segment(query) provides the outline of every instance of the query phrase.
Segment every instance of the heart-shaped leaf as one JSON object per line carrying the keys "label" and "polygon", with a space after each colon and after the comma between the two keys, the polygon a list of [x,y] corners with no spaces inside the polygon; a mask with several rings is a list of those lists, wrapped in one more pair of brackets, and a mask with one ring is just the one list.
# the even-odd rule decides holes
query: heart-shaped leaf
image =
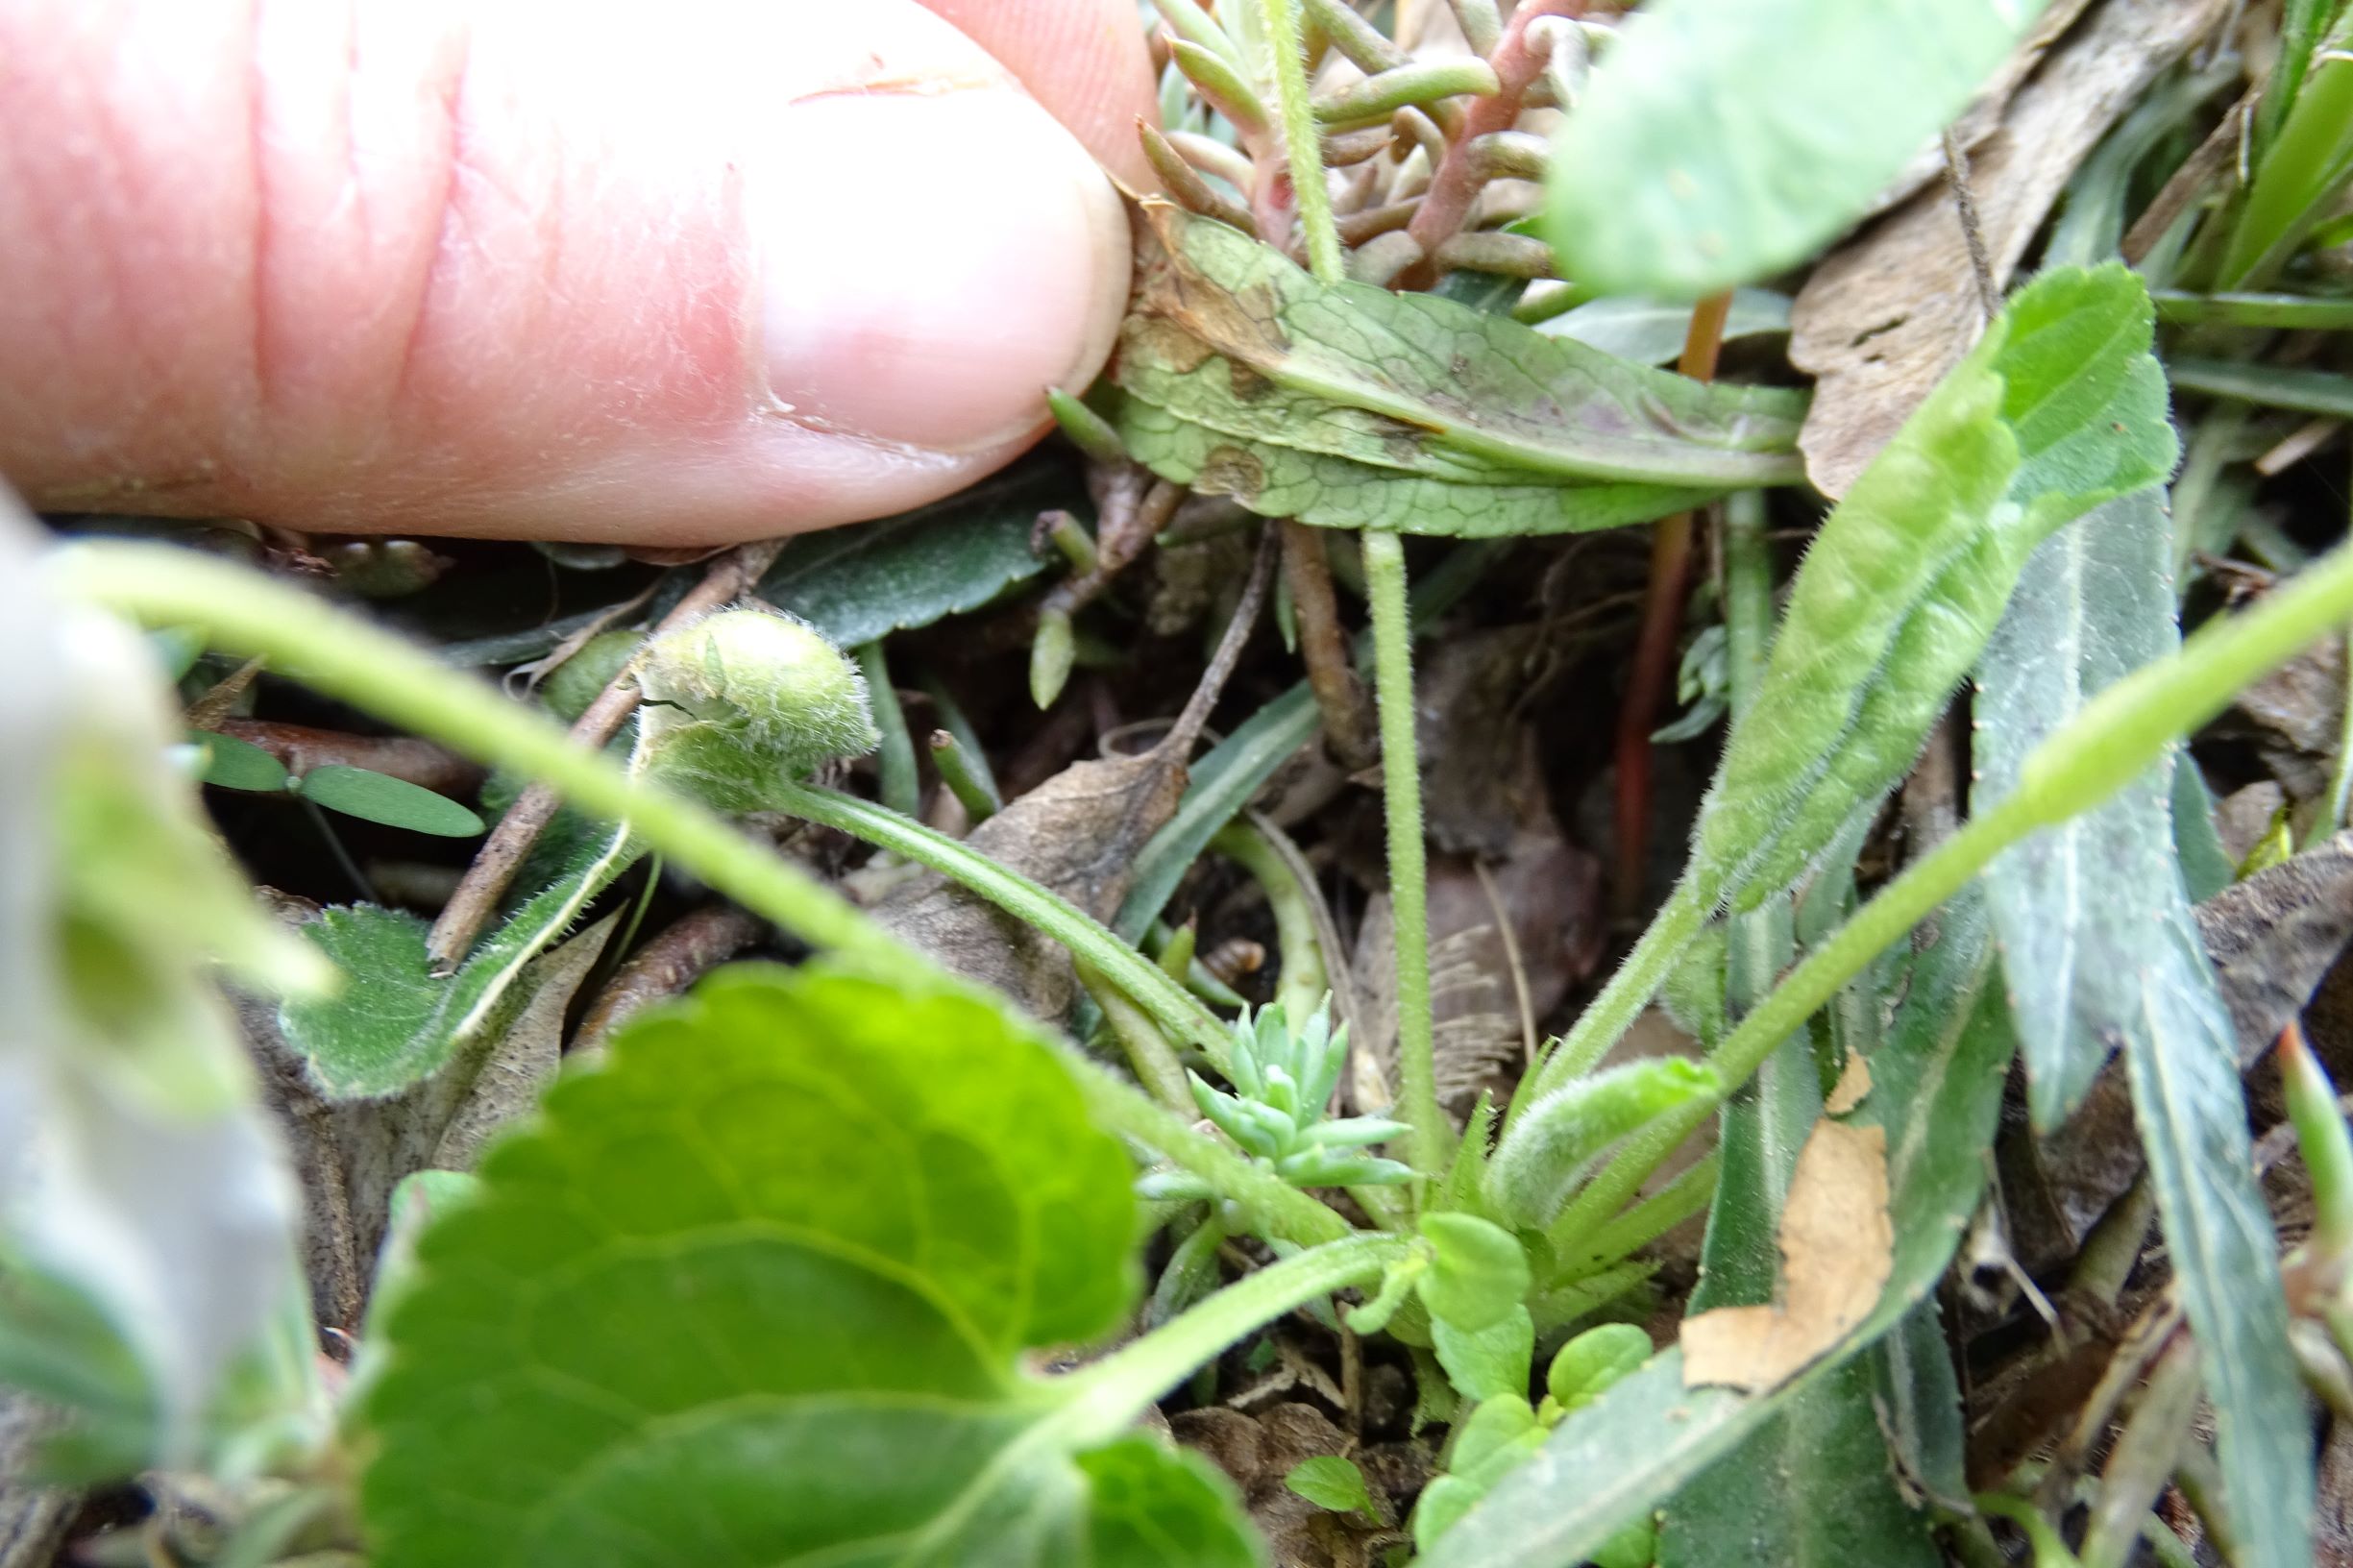
{"label": "heart-shaped leaf", "polygon": [[748,966],[707,981],[691,999],[623,1030],[604,1068],[559,1084],[540,1124],[491,1150],[477,1196],[421,1237],[411,1284],[387,1316],[384,1376],[365,1408],[381,1444],[363,1489],[380,1568],[578,1563],[747,1568],[786,1562],[1244,1565],[1260,1560],[1220,1482],[1197,1464],[1130,1437],[1080,1454],[1053,1424],[1059,1388],[1020,1370],[1025,1350],[1088,1338],[1113,1328],[1135,1291],[1133,1164],[1117,1140],[1093,1127],[1054,1049],[993,1005],[964,992],[915,992],[872,980]]}

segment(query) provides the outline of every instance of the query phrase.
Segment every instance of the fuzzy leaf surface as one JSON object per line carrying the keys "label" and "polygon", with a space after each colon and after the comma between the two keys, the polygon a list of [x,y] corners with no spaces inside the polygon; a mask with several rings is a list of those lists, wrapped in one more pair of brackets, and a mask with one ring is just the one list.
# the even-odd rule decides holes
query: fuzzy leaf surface
{"label": "fuzzy leaf surface", "polygon": [[1280,253],[1223,226],[1156,203],[1147,208],[1161,240],[1124,331],[1115,378],[1123,392],[1118,427],[1132,453],[1164,478],[1235,498],[1256,511],[1328,526],[1475,536],[1565,531],[1625,525],[1661,516],[1738,486],[1792,482],[1799,475],[1793,448],[1802,399],[1785,390],[1701,383],[1432,295],[1397,294],[1358,282],[1319,283]]}
{"label": "fuzzy leaf surface", "polygon": [[[1984,873],[2028,1080],[2028,1106],[2038,1128],[2052,1129],[2074,1109],[2141,1004],[2141,971],[2166,958],[2171,941],[2164,925],[2178,875],[2169,821],[2170,768],[2148,772],[2101,806],[2035,834],[1996,858]],[[2178,645],[2170,525],[2160,491],[2151,488],[2110,502],[2039,545],[1980,663],[1973,746],[1975,799],[1983,806],[2016,788],[2024,754],[2073,718],[2096,692]]]}
{"label": "fuzzy leaf surface", "polygon": [[1024,1351],[1101,1335],[1134,1295],[1132,1163],[1117,1141],[1090,1123],[1077,1088],[1047,1042],[977,995],[757,966],[723,972],[690,999],[623,1030],[604,1068],[559,1083],[536,1126],[489,1153],[476,1197],[431,1227],[417,1244],[414,1276],[384,1323],[386,1363],[365,1410],[382,1444],[362,1490],[380,1568],[600,1563],[610,1568],[747,1568],[787,1563],[1249,1565],[1259,1559],[1220,1483],[1199,1466],[1126,1437],[1085,1455],[1054,1440],[1055,1387],[1020,1370]]}
{"label": "fuzzy leaf surface", "polygon": [[407,913],[362,904],[330,909],[303,931],[345,975],[342,989],[329,995],[289,1000],[281,1010],[280,1022],[288,1043],[304,1055],[320,1086],[336,1098],[372,1098],[394,1094],[437,1073],[468,1045],[493,1039],[523,999],[515,984],[532,959],[565,936],[593,898],[634,861],[637,852],[623,831],[608,826],[579,842],[558,879],[525,903],[447,979],[431,975],[426,922]]}
{"label": "fuzzy leaf surface", "polygon": [[1620,1529],[1638,1521],[1889,1331],[1935,1289],[1980,1191],[2013,1042],[1993,968],[1982,900],[1966,895],[1946,906],[1930,944],[1916,958],[1911,984],[1885,1043],[1873,1058],[1875,1088],[1855,1116],[1885,1128],[1895,1247],[1893,1274],[1876,1309],[1821,1360],[1777,1389],[1746,1394],[1716,1388],[1684,1388],[1681,1351],[1671,1348],[1562,1421],[1541,1451],[1509,1476],[1421,1559],[1421,1568],[1479,1568],[1501,1562],[1519,1568],[1571,1568],[1588,1558]]}
{"label": "fuzzy leaf surface", "polygon": [[1565,275],[1607,294],[1657,292],[1687,300],[1760,277],[1804,258],[1859,216],[1919,149],[1956,114],[2041,12],[2041,0],[1666,0],[1643,8],[1621,31],[1563,130],[1553,158],[1548,226]]}
{"label": "fuzzy leaf surface", "polygon": [[2161,479],[2175,455],[2161,373],[2149,353],[2154,314],[2140,282],[2120,265],[2048,272],[2017,296],[1981,343],[1941,384],[1862,476],[1822,527],[1797,577],[1755,701],[1734,725],[1700,822],[1691,873],[1703,900],[1751,908],[1802,876],[1857,814],[1870,811],[1914,763],[1926,733],[1991,636],[2029,552],[2057,527],[2101,502]]}
{"label": "fuzzy leaf surface", "polygon": [[2313,1560],[2314,1458],[2305,1394],[2290,1340],[2278,1263],[2279,1241],[2256,1177],[2232,1026],[2177,875],[2159,925],[2167,949],[2138,973],[2139,1006],[2122,1030],[2134,1106],[2179,1293],[2201,1352],[2206,1396],[2216,1412],[2216,1454],[2234,1522],[2242,1521],[2242,1562],[2257,1568],[2298,1568]]}

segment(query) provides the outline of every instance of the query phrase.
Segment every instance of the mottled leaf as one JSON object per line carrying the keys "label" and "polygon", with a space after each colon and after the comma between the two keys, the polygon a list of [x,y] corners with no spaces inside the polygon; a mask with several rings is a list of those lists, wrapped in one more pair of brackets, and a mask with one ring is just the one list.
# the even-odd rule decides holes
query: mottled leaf
{"label": "mottled leaf", "polygon": [[1077,1089],[1050,1045],[977,996],[759,966],[707,980],[691,1000],[625,1026],[602,1068],[558,1084],[538,1125],[497,1145],[482,1164],[478,1193],[424,1234],[409,1285],[381,1326],[388,1359],[364,1411],[381,1445],[362,1492],[380,1568],[595,1562],[616,1568],[788,1563],[1246,1565],[1261,1560],[1221,1482],[1200,1465],[1131,1437],[1081,1454],[1054,1422],[1066,1400],[1021,1368],[1025,1352],[1110,1330],[1134,1295],[1132,1164],[1117,1140],[1090,1124]]}
{"label": "mottled leaf", "polygon": [[1224,226],[1154,203],[1147,208],[1161,238],[1125,330],[1115,377],[1123,392],[1118,423],[1131,452],[1164,477],[1238,500],[1255,510],[1322,525],[1464,535],[1519,534],[1608,527],[1653,519],[1737,486],[1791,482],[1799,471],[1791,451],[1802,400],[1786,390],[1706,384],[1625,360],[1441,298],[1314,281],[1280,253]]}
{"label": "mottled leaf", "polygon": [[[2097,808],[2038,832],[1995,859],[1984,874],[2037,1126],[2048,1131],[2074,1109],[2140,1005],[2141,972],[2163,956],[2169,941],[2162,922],[2178,879],[2169,809],[2169,769],[2152,771]],[[2094,693],[2178,645],[2170,527],[2160,491],[2151,488],[2110,502],[2038,546],[1977,670],[1973,796],[1980,809],[2016,789],[2024,755],[2077,715]]]}
{"label": "mottled leaf", "polygon": [[1565,275],[1606,293],[1656,292],[1688,299],[1752,280],[1803,259],[1865,211],[1872,200],[1961,109],[2033,22],[2042,0],[1660,0],[1636,12],[1601,61],[1586,93],[1567,119],[1551,163],[1550,233]]}
{"label": "mottled leaf", "polygon": [[1084,503],[1083,492],[1064,466],[1032,464],[966,489],[948,500],[896,517],[806,535],[794,540],[757,588],[761,598],[810,624],[839,648],[851,648],[980,607],[1007,589],[1042,573],[1047,562],[1030,550],[1039,512]]}
{"label": "mottled leaf", "polygon": [[1572,1568],[1733,1450],[1804,1391],[1825,1384],[1853,1356],[1884,1335],[1935,1288],[1980,1191],[2012,1044],[1998,985],[1991,984],[1991,954],[1981,899],[1967,894],[1947,905],[1915,967],[1900,1010],[1874,1062],[1875,1090],[1857,1116],[1886,1129],[1895,1270],[1876,1309],[1826,1357],[1782,1388],[1752,1394],[1683,1386],[1682,1352],[1671,1349],[1562,1422],[1542,1450],[1504,1481],[1422,1559],[1421,1568]]}

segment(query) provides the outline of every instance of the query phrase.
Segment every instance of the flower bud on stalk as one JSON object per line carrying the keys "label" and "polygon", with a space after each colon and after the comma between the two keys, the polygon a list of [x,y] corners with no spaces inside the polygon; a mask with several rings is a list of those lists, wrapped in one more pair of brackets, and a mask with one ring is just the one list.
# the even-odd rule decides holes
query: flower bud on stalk
{"label": "flower bud on stalk", "polygon": [[675,784],[723,810],[752,811],[768,806],[775,781],[799,781],[828,760],[864,754],[879,744],[863,679],[851,662],[805,622],[763,606],[743,606],[719,612],[651,641],[638,657],[637,679],[645,698],[634,765],[641,772]]}

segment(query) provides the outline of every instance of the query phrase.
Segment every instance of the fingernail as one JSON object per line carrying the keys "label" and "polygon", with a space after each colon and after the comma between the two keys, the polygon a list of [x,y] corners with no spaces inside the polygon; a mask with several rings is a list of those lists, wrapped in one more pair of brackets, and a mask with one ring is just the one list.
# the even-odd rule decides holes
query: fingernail
{"label": "fingernail", "polygon": [[1115,193],[1081,147],[1039,107],[1007,87],[976,86],[947,91],[843,93],[800,100],[788,110],[771,159],[747,190],[754,236],[761,248],[762,310],[769,386],[777,413],[810,424],[944,453],[1003,445],[1046,420],[1043,387],[1086,385],[1108,354],[1127,290],[1127,229]]}

